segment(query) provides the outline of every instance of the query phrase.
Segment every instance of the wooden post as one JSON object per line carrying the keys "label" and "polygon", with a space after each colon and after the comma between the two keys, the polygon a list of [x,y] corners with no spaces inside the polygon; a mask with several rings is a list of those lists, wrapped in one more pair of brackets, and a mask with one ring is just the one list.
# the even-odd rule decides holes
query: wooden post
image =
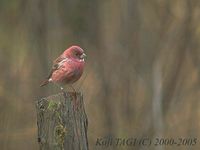
{"label": "wooden post", "polygon": [[44,98],[36,102],[37,115],[38,137],[38,141],[40,150],[88,150],[87,128],[88,124],[87,120],[87,116],[85,112],[83,100],[83,95],[80,93],[68,93],[64,92],[66,93],[62,93]]}

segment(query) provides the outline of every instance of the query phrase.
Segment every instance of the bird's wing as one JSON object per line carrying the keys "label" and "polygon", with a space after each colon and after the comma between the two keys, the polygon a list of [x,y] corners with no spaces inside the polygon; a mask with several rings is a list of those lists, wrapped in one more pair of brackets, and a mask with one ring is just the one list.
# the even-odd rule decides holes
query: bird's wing
{"label": "bird's wing", "polygon": [[48,80],[52,75],[52,73],[60,67],[60,66],[59,62],[60,63],[66,58],[64,57],[62,55],[60,56],[56,59],[53,61],[53,63],[51,71],[48,77],[47,76]]}
{"label": "bird's wing", "polygon": [[52,73],[51,77],[50,77],[54,82],[63,83],[69,83],[75,80],[76,79],[74,79],[77,73],[75,66],[70,63],[65,58],[64,60],[60,62],[58,69],[54,70]]}

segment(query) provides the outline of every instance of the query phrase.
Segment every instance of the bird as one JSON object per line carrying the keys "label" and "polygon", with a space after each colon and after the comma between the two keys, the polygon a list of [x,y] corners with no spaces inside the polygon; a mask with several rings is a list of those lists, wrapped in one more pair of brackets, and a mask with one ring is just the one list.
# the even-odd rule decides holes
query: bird
{"label": "bird", "polygon": [[79,80],[83,73],[85,64],[85,59],[86,55],[81,47],[74,45],[65,50],[58,58],[53,61],[52,69],[51,70],[49,76],[39,85],[42,87],[50,83],[53,83],[60,86],[61,91],[63,91],[63,85],[70,85],[73,89],[76,92],[72,85],[74,83]]}

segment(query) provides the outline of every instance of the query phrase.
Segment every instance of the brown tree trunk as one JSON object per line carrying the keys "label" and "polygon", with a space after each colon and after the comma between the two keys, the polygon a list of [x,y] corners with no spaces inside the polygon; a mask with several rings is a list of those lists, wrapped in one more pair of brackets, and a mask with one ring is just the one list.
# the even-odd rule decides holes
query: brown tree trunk
{"label": "brown tree trunk", "polygon": [[87,128],[88,124],[87,120],[87,116],[84,108],[83,97],[81,93],[58,93],[60,94],[50,96],[42,99],[36,102],[37,115],[38,137],[39,146],[40,150],[88,150]]}

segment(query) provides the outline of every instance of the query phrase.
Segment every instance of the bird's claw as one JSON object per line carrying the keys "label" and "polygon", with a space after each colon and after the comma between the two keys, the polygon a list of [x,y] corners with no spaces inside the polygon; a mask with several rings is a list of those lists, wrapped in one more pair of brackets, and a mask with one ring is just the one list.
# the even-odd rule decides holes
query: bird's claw
{"label": "bird's claw", "polygon": [[60,87],[61,91],[63,91],[65,89],[62,87]]}

